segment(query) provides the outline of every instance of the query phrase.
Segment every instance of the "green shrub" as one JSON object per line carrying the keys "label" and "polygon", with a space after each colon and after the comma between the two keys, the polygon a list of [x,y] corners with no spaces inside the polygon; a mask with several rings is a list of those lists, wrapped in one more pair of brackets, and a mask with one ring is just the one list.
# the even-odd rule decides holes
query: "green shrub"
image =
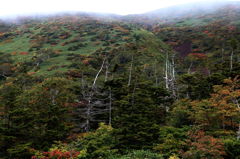
{"label": "green shrub", "polygon": [[116,153],[118,151],[115,149],[114,148],[117,142],[116,141],[113,135],[112,136],[113,129],[112,127],[101,123],[99,128],[94,132],[90,132],[86,134],[86,135],[79,139],[74,143],[75,147],[81,152],[85,151],[85,155],[79,158],[84,159],[99,159],[104,158],[104,159]]}
{"label": "green shrub", "polygon": [[162,155],[157,153],[152,152],[148,150],[135,150],[133,151],[132,151],[125,155],[121,156],[109,157],[109,159],[163,159]]}
{"label": "green shrub", "polygon": [[238,140],[235,138],[227,138],[229,139],[225,139],[223,140],[224,146],[228,159],[240,159],[240,140]]}

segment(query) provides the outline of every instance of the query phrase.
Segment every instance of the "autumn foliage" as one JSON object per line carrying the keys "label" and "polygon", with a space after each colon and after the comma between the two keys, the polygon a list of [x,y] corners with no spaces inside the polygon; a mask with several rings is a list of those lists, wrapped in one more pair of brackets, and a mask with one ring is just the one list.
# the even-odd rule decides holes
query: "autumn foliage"
{"label": "autumn foliage", "polygon": [[189,56],[196,59],[206,59],[207,57],[207,55],[203,53],[191,53],[187,56]]}
{"label": "autumn foliage", "polygon": [[205,134],[205,132],[201,130],[200,130],[196,132],[190,132],[189,135],[189,139],[187,140],[187,144],[189,148],[189,150],[183,153],[183,158],[190,159],[197,159],[195,158],[204,159],[221,159],[225,158],[223,156],[226,154],[224,149],[224,145],[222,141],[221,140]]}
{"label": "autumn foliage", "polygon": [[31,157],[31,159],[72,159],[77,158],[77,156],[81,153],[77,151],[64,151],[56,149],[48,152],[43,152],[37,155]]}

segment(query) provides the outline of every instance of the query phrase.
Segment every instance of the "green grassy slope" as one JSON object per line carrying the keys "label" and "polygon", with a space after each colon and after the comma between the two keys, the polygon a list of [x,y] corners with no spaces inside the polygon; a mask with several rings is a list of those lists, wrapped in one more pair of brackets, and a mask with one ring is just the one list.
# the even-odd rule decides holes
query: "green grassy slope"
{"label": "green grassy slope", "polygon": [[124,58],[127,60],[122,60],[122,64],[127,66],[131,58],[132,52],[136,58],[134,59],[137,65],[151,64],[156,63],[156,58],[160,63],[165,58],[164,50],[169,50],[168,46],[165,44],[152,33],[148,31],[126,23],[99,21],[99,20],[84,18],[77,16],[64,16],[60,17],[50,18],[41,21],[33,22],[29,22],[16,26],[10,31],[4,32],[0,34],[0,52],[4,55],[9,55],[15,65],[20,65],[27,62],[29,74],[49,76],[60,73],[66,73],[77,65],[81,65],[80,67],[86,67],[82,65],[90,65],[94,68],[94,66],[90,63],[99,63],[95,68],[97,70],[97,66],[101,63],[98,59],[100,54],[108,54],[107,56],[112,53],[111,58],[112,66],[119,63],[119,59]]}

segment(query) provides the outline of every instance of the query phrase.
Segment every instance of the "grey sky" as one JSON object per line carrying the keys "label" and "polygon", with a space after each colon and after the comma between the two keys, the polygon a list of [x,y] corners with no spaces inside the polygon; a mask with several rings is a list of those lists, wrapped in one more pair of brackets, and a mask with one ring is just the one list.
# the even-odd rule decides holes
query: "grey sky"
{"label": "grey sky", "polygon": [[[69,11],[86,11],[90,12],[109,13],[121,14],[121,15],[142,13],[165,7],[174,5],[179,4],[184,4],[184,3],[204,1],[205,0],[5,0],[2,1],[0,7],[0,17],[15,15],[23,15],[43,13],[51,13]],[[212,0],[208,0],[207,3]],[[217,2],[217,0],[213,0]],[[223,1],[223,0],[219,0],[219,1]]]}

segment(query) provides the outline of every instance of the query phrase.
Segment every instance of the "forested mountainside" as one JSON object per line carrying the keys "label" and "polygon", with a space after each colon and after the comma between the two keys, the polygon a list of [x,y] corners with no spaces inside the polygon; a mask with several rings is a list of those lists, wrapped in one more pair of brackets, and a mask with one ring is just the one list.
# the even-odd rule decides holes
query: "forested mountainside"
{"label": "forested mountainside", "polygon": [[23,18],[9,21],[0,21],[0,158],[7,159],[109,159],[176,159],[180,158],[189,159],[235,159],[240,158],[240,104],[240,22],[240,4],[236,2],[204,5],[190,5],[185,8],[181,6],[172,7],[177,13],[170,16],[171,10],[163,9],[141,15],[122,16],[89,14],[85,13]]}

